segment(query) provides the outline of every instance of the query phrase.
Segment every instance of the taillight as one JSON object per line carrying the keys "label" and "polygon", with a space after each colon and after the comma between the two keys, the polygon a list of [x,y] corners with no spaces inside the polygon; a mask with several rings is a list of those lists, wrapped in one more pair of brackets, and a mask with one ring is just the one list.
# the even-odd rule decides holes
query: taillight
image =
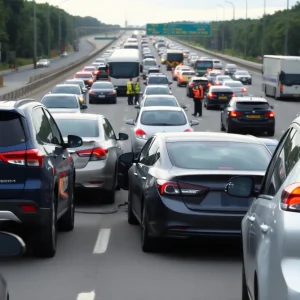
{"label": "taillight", "polygon": [[194,87],[194,84],[192,84],[188,85],[192,88]]}
{"label": "taillight", "polygon": [[95,93],[92,89],[91,91],[90,89],[89,94],[95,94]]}
{"label": "taillight", "polygon": [[45,157],[43,153],[40,150],[36,149],[28,149],[30,150],[13,151],[0,153],[0,160],[6,163],[24,166],[35,167],[42,167]]}
{"label": "taillight", "polygon": [[296,182],[284,188],[281,195],[281,209],[283,210],[299,212],[300,210],[300,183],[298,182]]}
{"label": "taillight", "polygon": [[275,113],[270,111],[270,112],[265,113],[264,115],[265,117],[274,118],[275,117]]}
{"label": "taillight", "polygon": [[209,83],[208,82],[207,87],[210,87],[212,85]]}
{"label": "taillight", "polygon": [[37,211],[37,207],[33,205],[21,205],[20,207],[23,211],[28,213],[32,213]]}
{"label": "taillight", "polygon": [[110,95],[116,94],[116,92],[117,91],[113,90],[109,92],[109,96]]}
{"label": "taillight", "polygon": [[194,196],[198,196],[208,191],[208,188],[200,186],[193,185],[182,183],[178,183],[176,182],[157,179],[156,183],[157,185],[158,191],[160,195],[167,195],[171,196],[173,195]]}
{"label": "taillight", "polygon": [[184,77],[182,76],[180,76],[180,80],[184,80]]}
{"label": "taillight", "polygon": [[99,148],[81,150],[77,151],[76,150],[76,154],[80,157],[89,157],[90,162],[91,161],[94,161],[103,160],[107,158],[107,156],[108,150],[103,148],[97,147]]}
{"label": "taillight", "polygon": [[93,79],[89,79],[88,82],[93,82]]}
{"label": "taillight", "polygon": [[193,130],[191,129],[187,129],[183,132],[193,132]]}
{"label": "taillight", "polygon": [[240,112],[232,111],[230,113],[230,117],[241,117],[244,115]]}
{"label": "taillight", "polygon": [[217,94],[211,93],[210,93],[206,96],[209,98],[214,98],[216,95]]}
{"label": "taillight", "polygon": [[283,85],[280,85],[280,93],[283,93]]}
{"label": "taillight", "polygon": [[235,97],[236,96],[233,92],[231,95],[231,97]]}
{"label": "taillight", "polygon": [[246,92],[247,91],[245,87],[244,89],[243,87],[242,92]]}
{"label": "taillight", "polygon": [[94,73],[95,75],[100,73],[100,71],[95,71]]}
{"label": "taillight", "polygon": [[148,139],[147,134],[141,129],[137,129],[135,132],[136,137],[142,139]]}
{"label": "taillight", "polygon": [[215,85],[221,85],[221,83],[220,82],[216,82]]}

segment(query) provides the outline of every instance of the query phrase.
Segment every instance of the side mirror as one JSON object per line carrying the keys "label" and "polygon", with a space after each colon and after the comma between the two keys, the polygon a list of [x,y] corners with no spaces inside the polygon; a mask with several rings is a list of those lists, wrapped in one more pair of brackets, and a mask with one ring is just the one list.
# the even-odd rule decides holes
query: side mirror
{"label": "side mirror", "polygon": [[169,82],[169,85],[172,85],[173,83],[174,82]]}
{"label": "side mirror", "polygon": [[76,148],[82,146],[83,142],[82,138],[78,136],[74,135],[68,135],[68,141],[66,145],[67,148]]}
{"label": "side mirror", "polygon": [[199,125],[199,121],[197,120],[191,120],[190,122],[190,126],[195,126]]}
{"label": "side mirror", "polygon": [[140,109],[140,105],[135,105],[135,107],[133,108]]}
{"label": "side mirror", "polygon": [[130,120],[126,120],[126,124],[129,125],[134,126],[135,125],[135,121],[132,119],[128,119]]}
{"label": "side mirror", "polygon": [[119,87],[114,87],[115,90],[119,89],[117,88]]}
{"label": "side mirror", "polygon": [[23,240],[18,236],[14,234],[0,231],[0,245],[1,243],[0,252],[0,257],[4,258],[5,257],[14,257],[19,256],[25,253],[26,249],[26,246]]}
{"label": "side mirror", "polygon": [[47,93],[49,94],[53,93],[51,92],[51,91]]}
{"label": "side mirror", "polygon": [[89,107],[85,104],[82,104],[81,107],[81,109],[85,110],[86,109]]}
{"label": "side mirror", "polygon": [[123,133],[119,133],[119,134],[118,140],[125,141],[123,140],[128,140],[129,136],[127,134]]}
{"label": "side mirror", "polygon": [[248,176],[238,176],[230,179],[228,184],[227,184],[225,188],[225,192],[229,195],[235,197],[244,198],[248,198],[252,196],[255,196],[255,181],[254,177]]}
{"label": "side mirror", "polygon": [[143,82],[145,86],[146,84],[147,86],[147,82]]}
{"label": "side mirror", "polygon": [[270,106],[271,109],[274,109],[274,106]]}
{"label": "side mirror", "polygon": [[87,88],[83,88],[82,91],[84,93],[88,92],[87,91]]}

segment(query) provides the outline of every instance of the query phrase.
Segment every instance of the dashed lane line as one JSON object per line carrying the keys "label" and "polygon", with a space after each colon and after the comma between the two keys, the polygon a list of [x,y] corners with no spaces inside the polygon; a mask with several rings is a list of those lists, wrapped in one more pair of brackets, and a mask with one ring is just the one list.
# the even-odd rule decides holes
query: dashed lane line
{"label": "dashed lane line", "polygon": [[95,291],[90,291],[92,292],[84,293],[79,293],[77,297],[77,300],[94,300],[95,298]]}
{"label": "dashed lane line", "polygon": [[111,229],[100,229],[96,242],[94,247],[93,254],[103,254],[106,252],[108,245],[111,233]]}

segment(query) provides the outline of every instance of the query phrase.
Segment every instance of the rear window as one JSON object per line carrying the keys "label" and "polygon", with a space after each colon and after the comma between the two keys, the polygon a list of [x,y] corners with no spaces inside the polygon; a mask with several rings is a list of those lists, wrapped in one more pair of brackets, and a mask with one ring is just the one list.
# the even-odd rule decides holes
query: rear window
{"label": "rear window", "polygon": [[229,64],[225,67],[235,69],[237,68],[237,66],[233,64]]}
{"label": "rear window", "polygon": [[230,82],[226,82],[225,85],[231,87],[243,87],[243,84],[239,82],[229,81]]}
{"label": "rear window", "polygon": [[177,102],[175,99],[157,98],[153,99],[146,99],[144,103],[144,105],[145,107],[150,106],[165,106],[178,107]]}
{"label": "rear window", "polygon": [[143,64],[146,66],[156,66],[156,62],[153,60],[147,60],[146,62],[145,60]]}
{"label": "rear window", "polygon": [[83,69],[86,71],[91,71],[92,72],[96,70],[96,68],[94,67],[88,67]]}
{"label": "rear window", "polygon": [[220,61],[216,60],[212,61],[215,63],[220,63]]}
{"label": "rear window", "polygon": [[76,73],[75,78],[91,78],[94,76],[91,74],[77,74]]}
{"label": "rear window", "polygon": [[152,87],[154,88],[148,87],[150,88],[146,88],[145,94],[148,95],[169,95],[170,93],[170,89],[167,87]]}
{"label": "rear window", "polygon": [[[203,141],[199,142],[179,142],[167,143],[167,151],[172,164],[178,168],[191,169],[214,170],[234,170],[257,171],[265,171],[269,163],[271,156],[264,145],[233,142],[226,142]],[[250,156],[252,160],[248,160]],[[186,155],[182,155],[183,152]]]}
{"label": "rear window", "polygon": [[142,113],[141,120],[141,124],[151,126],[182,126],[187,124],[187,121],[185,116],[182,111],[173,111],[164,110],[160,111],[145,111]]}
{"label": "rear window", "polygon": [[53,94],[57,94],[61,93],[68,94],[81,94],[81,92],[79,86],[69,86],[65,85],[67,86],[61,86],[55,87],[52,91]]}
{"label": "rear window", "polygon": [[22,125],[19,115],[14,113],[6,112],[0,112],[0,147],[5,147],[20,144],[25,142],[26,140],[25,134]]}
{"label": "rear window", "polygon": [[85,85],[83,81],[77,81],[69,80],[71,81],[66,81],[65,84],[76,84],[80,86],[81,87],[85,87]]}
{"label": "rear window", "polygon": [[185,76],[191,75],[192,76],[196,75],[196,73],[194,72],[182,72],[182,75]]}
{"label": "rear window", "polygon": [[208,80],[193,80],[193,83],[196,84],[207,84],[208,82]]}
{"label": "rear window", "polygon": [[219,75],[221,73],[212,73],[212,72],[208,74],[210,77],[215,77]]}
{"label": "rear window", "polygon": [[45,96],[41,101],[42,105],[43,104],[48,108],[70,108],[74,109],[79,107],[78,101],[76,97],[69,96],[71,97],[65,96],[66,97],[59,96],[55,97],[49,96]]}
{"label": "rear window", "polygon": [[91,88],[92,89],[113,89],[114,87],[112,83],[108,82],[107,83],[105,82],[97,82],[93,84]]}
{"label": "rear window", "polygon": [[74,119],[55,119],[56,122],[61,132],[63,137],[67,137],[69,135],[76,135],[82,137],[98,137],[99,135],[99,130],[98,121],[96,120]]}
{"label": "rear window", "polygon": [[237,102],[236,105],[237,109],[246,110],[265,110],[269,109],[269,104],[265,102],[257,102],[251,101],[247,102],[243,101],[244,102]]}
{"label": "rear window", "polygon": [[239,75],[249,75],[249,72],[245,71],[238,71],[234,74]]}
{"label": "rear window", "polygon": [[152,76],[154,77],[149,77],[148,82],[148,84],[169,84],[168,78],[166,77],[160,76],[162,77],[158,77]]}

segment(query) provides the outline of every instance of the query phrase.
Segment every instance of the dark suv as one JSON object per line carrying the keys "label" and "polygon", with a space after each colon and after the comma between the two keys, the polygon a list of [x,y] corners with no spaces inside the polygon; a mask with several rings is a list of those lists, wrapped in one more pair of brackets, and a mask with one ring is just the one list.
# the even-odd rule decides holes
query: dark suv
{"label": "dark suv", "polygon": [[32,243],[34,253],[39,256],[46,257],[53,257],[56,251],[57,226],[64,231],[71,231],[74,227],[74,210],[73,193],[75,177],[75,171],[72,157],[68,152],[67,147],[78,147],[82,145],[82,138],[75,136],[68,136],[68,141],[65,143],[55,121],[45,107],[40,103],[32,99],[25,99],[16,101],[0,101],[0,219],[2,228],[18,223],[22,230]]}

